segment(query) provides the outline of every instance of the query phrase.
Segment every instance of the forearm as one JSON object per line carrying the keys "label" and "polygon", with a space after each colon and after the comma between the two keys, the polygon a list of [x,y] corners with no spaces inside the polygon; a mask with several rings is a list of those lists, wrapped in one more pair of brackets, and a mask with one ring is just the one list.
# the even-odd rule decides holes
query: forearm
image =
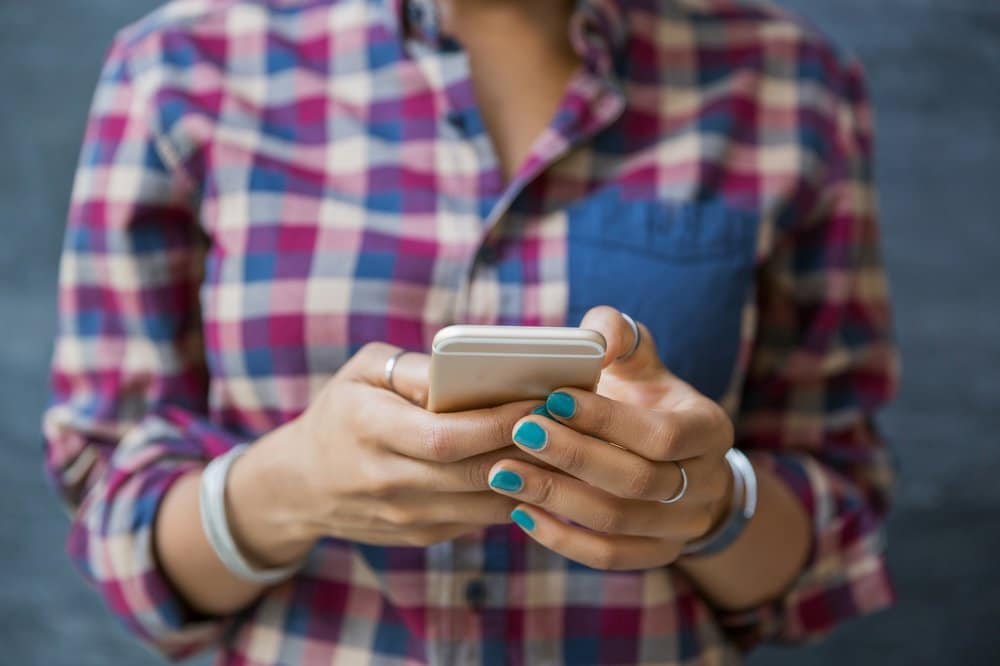
{"label": "forearm", "polygon": [[758,506],[755,514],[737,540],[723,551],[715,555],[684,557],[675,564],[692,580],[710,604],[724,610],[740,610],[757,606],[777,598],[788,588],[802,570],[808,557],[811,539],[811,528],[807,514],[795,496],[778,477],[759,466],[755,466],[758,482]]}
{"label": "forearm", "polygon": [[179,593],[193,609],[206,614],[224,616],[235,612],[257,597],[264,588],[235,577],[223,566],[206,539],[199,517],[199,495],[200,471],[183,476],[173,484],[162,502],[155,525],[156,551],[159,565]]}
{"label": "forearm", "polygon": [[[240,610],[260,595],[265,587],[235,576],[223,565],[208,542],[201,524],[199,509],[200,471],[187,474],[173,483],[162,502],[155,523],[156,552],[159,565],[179,593],[194,610],[211,615],[224,616]],[[279,508],[281,492],[271,464],[274,450],[283,434],[281,428],[256,443],[232,467],[227,485],[226,499],[230,530],[244,555],[258,566],[271,566],[296,560],[308,550],[312,542],[305,534],[299,535],[291,521],[284,520]]]}

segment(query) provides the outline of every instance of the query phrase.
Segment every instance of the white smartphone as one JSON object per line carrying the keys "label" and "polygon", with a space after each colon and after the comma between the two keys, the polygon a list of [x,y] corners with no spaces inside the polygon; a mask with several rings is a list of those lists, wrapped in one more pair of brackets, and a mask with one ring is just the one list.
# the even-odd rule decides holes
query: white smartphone
{"label": "white smartphone", "polygon": [[488,407],[519,400],[544,399],[553,389],[568,386],[591,390],[595,388],[601,372],[606,346],[605,338],[597,331],[567,327],[541,327],[453,325],[439,331],[432,344],[428,409],[435,412],[447,412]]}

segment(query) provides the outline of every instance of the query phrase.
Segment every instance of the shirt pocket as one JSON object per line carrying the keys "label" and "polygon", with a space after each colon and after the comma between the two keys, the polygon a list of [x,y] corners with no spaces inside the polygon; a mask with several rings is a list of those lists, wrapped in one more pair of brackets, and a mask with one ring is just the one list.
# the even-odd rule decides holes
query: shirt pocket
{"label": "shirt pocket", "polygon": [[661,357],[668,368],[709,397],[720,400],[731,382],[739,354],[744,310],[753,300],[755,255],[759,217],[722,201],[682,202],[625,199],[617,189],[602,190],[568,209],[568,266],[569,292],[567,324],[577,326],[587,310],[597,305],[612,305],[646,324],[653,334]]}

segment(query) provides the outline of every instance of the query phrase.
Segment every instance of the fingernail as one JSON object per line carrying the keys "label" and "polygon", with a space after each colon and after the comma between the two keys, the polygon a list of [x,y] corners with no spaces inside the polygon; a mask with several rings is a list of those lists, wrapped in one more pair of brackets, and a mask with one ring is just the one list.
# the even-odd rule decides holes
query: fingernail
{"label": "fingernail", "polygon": [[552,419],[552,415],[547,411],[545,404],[541,404],[530,412],[535,415],[540,415],[550,419]]}
{"label": "fingernail", "polygon": [[548,411],[561,418],[570,418],[574,415],[576,406],[573,397],[566,393],[557,391],[550,394],[546,400],[545,406]]}
{"label": "fingernail", "polygon": [[519,508],[515,508],[511,513],[511,520],[523,529],[530,532],[535,528],[535,520],[527,513]]}
{"label": "fingernail", "polygon": [[546,445],[547,439],[547,433],[541,426],[534,422],[530,421],[526,421],[521,424],[514,433],[513,438],[515,442],[533,450],[540,450]]}
{"label": "fingernail", "polygon": [[494,488],[509,492],[519,492],[523,487],[523,478],[518,474],[508,470],[499,470],[489,479],[489,485]]}

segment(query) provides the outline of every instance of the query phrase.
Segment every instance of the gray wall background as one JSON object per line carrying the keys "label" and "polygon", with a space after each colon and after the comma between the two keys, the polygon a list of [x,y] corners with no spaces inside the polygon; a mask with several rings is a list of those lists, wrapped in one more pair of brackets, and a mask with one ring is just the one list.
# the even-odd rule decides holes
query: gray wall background
{"label": "gray wall background", "polygon": [[[1000,542],[1000,378],[1000,266],[1000,2],[993,0],[783,0],[857,52],[866,65],[879,119],[878,178],[882,194],[884,238],[905,370],[902,394],[882,421],[895,443],[902,477],[896,508],[889,527],[890,558],[901,601],[893,611],[847,624],[825,643],[803,648],[766,648],[753,657],[754,664],[1000,664],[1000,577],[995,550]],[[46,371],[54,322],[55,270],[70,186],[86,112],[103,53],[115,29],[151,10],[156,0],[0,0],[0,253],[0,447],[0,663],[87,666],[161,663],[126,637],[71,569],[62,549],[66,523],[42,476],[38,422],[46,397]]]}

